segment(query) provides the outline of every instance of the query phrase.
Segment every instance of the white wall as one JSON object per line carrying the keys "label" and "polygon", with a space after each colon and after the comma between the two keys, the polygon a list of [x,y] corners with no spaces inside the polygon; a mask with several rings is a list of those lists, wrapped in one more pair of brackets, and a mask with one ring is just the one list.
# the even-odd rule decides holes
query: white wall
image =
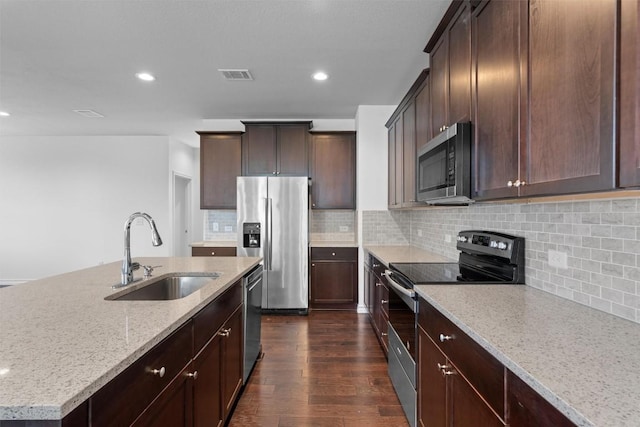
{"label": "white wall", "polygon": [[360,245],[359,256],[359,296],[358,311],[365,312],[363,297],[364,293],[364,254],[361,246],[362,242],[362,212],[368,210],[386,210],[388,202],[387,194],[388,186],[388,138],[385,124],[397,106],[382,106],[360,105],[357,110],[356,119],[357,141],[357,200],[358,224],[357,240]]}
{"label": "white wall", "polygon": [[[174,174],[191,179],[191,202],[190,241],[196,241],[201,240],[203,233],[203,211],[200,210],[199,193],[200,187],[199,164],[199,149],[190,146],[176,140],[171,140],[169,146],[169,163],[170,171],[168,187],[171,191],[169,210],[171,215],[171,223],[173,228],[174,222],[173,210],[174,204],[174,197],[173,178]],[[172,245],[171,254],[175,253]]]}
{"label": "white wall", "polygon": [[158,247],[152,247],[148,225],[133,224],[131,236],[132,256],[166,256],[170,254],[172,239],[170,169],[174,167],[186,174],[193,163],[193,153],[172,144],[171,159],[169,137],[141,136],[83,136],[79,137],[3,137],[0,141],[0,282],[11,282],[38,278],[121,259],[123,254],[123,224],[130,214],[137,211],[147,212],[154,218],[165,245]]}

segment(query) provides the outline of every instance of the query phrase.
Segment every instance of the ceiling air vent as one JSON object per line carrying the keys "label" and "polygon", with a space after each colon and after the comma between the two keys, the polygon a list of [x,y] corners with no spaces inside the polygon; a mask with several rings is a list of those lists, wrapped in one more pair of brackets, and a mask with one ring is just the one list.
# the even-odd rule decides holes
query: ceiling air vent
{"label": "ceiling air vent", "polygon": [[226,80],[253,80],[252,76],[248,69],[218,69],[223,75]]}
{"label": "ceiling air vent", "polygon": [[84,117],[91,118],[102,118],[105,116],[93,110],[72,110],[76,113]]}

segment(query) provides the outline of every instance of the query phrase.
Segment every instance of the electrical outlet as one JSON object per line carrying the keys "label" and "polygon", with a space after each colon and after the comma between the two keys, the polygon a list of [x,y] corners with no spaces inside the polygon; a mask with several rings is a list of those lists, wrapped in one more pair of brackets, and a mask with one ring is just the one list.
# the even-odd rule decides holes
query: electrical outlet
{"label": "electrical outlet", "polygon": [[423,232],[422,229],[418,229],[417,232],[418,236],[421,237],[423,236]]}
{"label": "electrical outlet", "polygon": [[444,239],[444,240],[446,243],[450,243],[452,240],[452,238],[450,234],[445,234]]}
{"label": "electrical outlet", "polygon": [[340,232],[348,232],[349,229],[348,226],[340,226],[339,229]]}
{"label": "electrical outlet", "polygon": [[212,231],[217,231],[215,232],[219,231],[219,223],[215,222],[213,223],[212,224]]}
{"label": "electrical outlet", "polygon": [[550,266],[563,269],[568,269],[568,259],[567,254],[568,253],[554,250],[548,250],[548,262]]}
{"label": "electrical outlet", "polygon": [[231,226],[225,226],[224,229],[225,232],[231,232],[233,231],[233,227]]}

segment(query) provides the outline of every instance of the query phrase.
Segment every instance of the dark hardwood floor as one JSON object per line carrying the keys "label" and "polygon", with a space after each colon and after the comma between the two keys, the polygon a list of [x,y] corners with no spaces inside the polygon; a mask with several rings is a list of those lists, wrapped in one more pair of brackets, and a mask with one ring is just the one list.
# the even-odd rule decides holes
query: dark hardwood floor
{"label": "dark hardwood floor", "polygon": [[307,316],[285,316],[265,315],[262,319],[262,341],[264,356],[257,364],[228,424],[231,427],[259,426],[264,427],[301,427],[308,426],[355,427],[359,426],[374,427],[407,427],[408,425],[387,373],[386,360],[369,323],[367,315],[350,312],[328,311],[313,311]]}

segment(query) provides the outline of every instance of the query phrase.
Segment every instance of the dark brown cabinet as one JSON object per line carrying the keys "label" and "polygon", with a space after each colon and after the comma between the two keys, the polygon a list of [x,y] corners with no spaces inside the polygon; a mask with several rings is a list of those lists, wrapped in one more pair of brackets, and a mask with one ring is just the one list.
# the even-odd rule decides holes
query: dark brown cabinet
{"label": "dark brown cabinet", "polygon": [[237,251],[236,247],[192,247],[192,256],[237,256]]}
{"label": "dark brown cabinet", "polygon": [[439,133],[452,124],[459,122],[466,122],[470,121],[471,91],[471,32],[470,13],[471,7],[469,2],[454,0],[425,48],[425,52],[430,53],[431,83],[431,118],[434,134]]}
{"label": "dark brown cabinet", "polygon": [[243,122],[245,126],[245,132],[242,138],[243,175],[250,176],[280,175],[285,176],[308,176],[308,133],[311,122],[274,123],[270,122]]}
{"label": "dark brown cabinet", "polygon": [[419,319],[418,414],[421,425],[430,426],[504,426],[505,407],[504,402],[504,367],[481,347],[424,300],[420,298]]}
{"label": "dark brown cabinet", "polygon": [[357,307],[358,293],[358,282],[357,278],[358,264],[358,248],[321,248],[315,247],[311,248],[310,269],[310,308],[315,309],[346,309],[353,310]]}
{"label": "dark brown cabinet", "polygon": [[521,19],[526,16],[527,2],[491,0],[482,2],[472,13],[472,57],[473,81],[472,114],[474,155],[473,198],[482,199],[509,197],[518,197],[518,188],[514,186],[507,186],[508,181],[514,181],[519,175],[519,167],[520,155],[519,146],[521,131],[521,123],[526,105],[523,101],[526,97],[526,87],[521,86],[527,82],[521,77],[521,65],[520,34],[522,30]]}
{"label": "dark brown cabinet", "polygon": [[429,70],[423,70],[390,118],[386,124],[388,128],[389,166],[388,183],[389,187],[388,192],[389,197],[388,204],[391,209],[417,206],[416,181],[416,157],[418,144],[423,145],[427,142],[431,134],[430,120],[428,116],[429,109],[428,105],[429,97]]}
{"label": "dark brown cabinet", "polygon": [[194,427],[215,426],[222,426],[224,417],[222,407],[221,382],[222,370],[222,336],[216,334],[195,357],[193,362],[194,370],[198,373],[194,385],[193,415]]}
{"label": "dark brown cabinet", "polygon": [[388,311],[389,289],[386,280],[382,274],[384,271],[384,265],[376,258],[372,255],[369,255],[365,267],[366,276],[365,277],[365,302],[373,330],[381,345],[386,356],[388,353]]}
{"label": "dark brown cabinet", "polygon": [[222,362],[221,366],[222,378],[221,384],[222,386],[221,394],[223,401],[223,413],[224,419],[227,419],[240,392],[242,384],[243,364],[243,341],[242,336],[243,332],[242,313],[241,307],[238,307],[234,313],[225,323],[220,334],[223,336],[222,349]]}
{"label": "dark brown cabinet", "polygon": [[311,189],[311,208],[316,209],[355,209],[356,201],[356,132],[312,132],[311,137],[311,152],[310,167]]}
{"label": "dark brown cabinet", "polygon": [[236,178],[242,174],[242,162],[241,153],[242,141],[241,132],[224,133],[208,132],[198,132],[200,136],[200,209],[235,209],[237,205],[236,198]]}
{"label": "dark brown cabinet", "polygon": [[619,159],[619,186],[624,187],[633,187],[640,186],[640,39],[640,28],[639,21],[640,3],[636,0],[621,0],[620,5],[620,97],[619,120],[619,146],[620,150]]}

